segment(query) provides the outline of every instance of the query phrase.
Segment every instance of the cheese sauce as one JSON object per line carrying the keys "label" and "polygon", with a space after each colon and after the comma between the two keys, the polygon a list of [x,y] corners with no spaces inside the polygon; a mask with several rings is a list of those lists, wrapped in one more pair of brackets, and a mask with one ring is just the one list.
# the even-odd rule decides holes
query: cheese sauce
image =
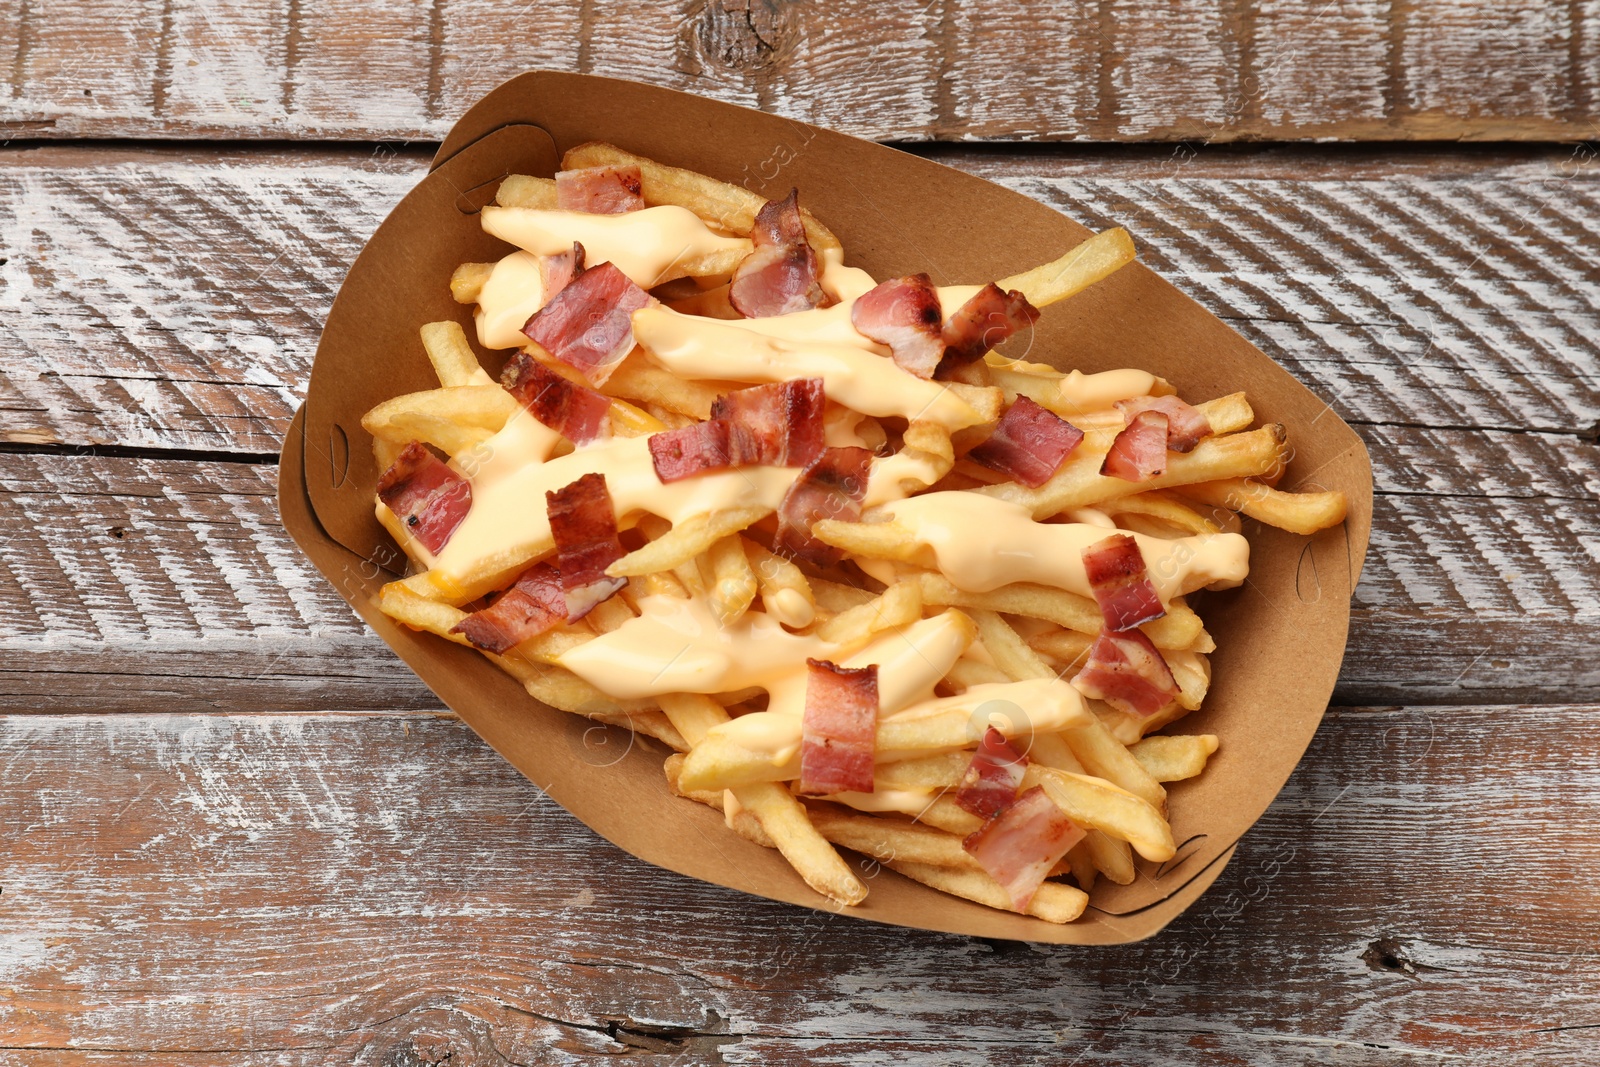
{"label": "cheese sauce", "polygon": [[720,252],[747,253],[753,247],[748,239],[724,237],[716,233],[688,209],[672,205],[664,205],[613,215],[524,208],[486,207],[479,213],[484,231],[536,255],[554,255],[570,250],[574,242],[583,243],[587,267],[610,261],[641,288],[648,289],[685,274],[680,264]]}

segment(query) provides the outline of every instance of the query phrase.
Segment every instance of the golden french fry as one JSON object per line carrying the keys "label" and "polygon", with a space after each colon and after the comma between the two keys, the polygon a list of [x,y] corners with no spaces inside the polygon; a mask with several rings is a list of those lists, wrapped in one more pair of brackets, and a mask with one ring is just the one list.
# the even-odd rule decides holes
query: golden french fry
{"label": "golden french fry", "polygon": [[742,535],[739,539],[758,585],[764,610],[785,626],[796,628],[807,626],[815,619],[816,601],[810,583],[798,566]]}
{"label": "golden french fry", "polygon": [[1344,520],[1348,510],[1348,499],[1344,493],[1335,491],[1292,493],[1282,491],[1249,478],[1234,478],[1223,480],[1185,485],[1182,494],[1213,506],[1241,512],[1264,523],[1301,535],[1309,535],[1336,525]]}
{"label": "golden french fry", "polygon": [[463,263],[453,272],[450,282],[450,288],[453,299],[458,303],[465,304],[476,303],[495,266],[493,263]]}
{"label": "golden french fry", "polygon": [[683,790],[680,785],[680,776],[684,755],[680,752],[673,752],[664,760],[664,772],[673,795],[696,801],[720,811],[725,811],[724,791]]}
{"label": "golden french fry", "polygon": [[606,634],[614,631],[627,622],[636,617],[634,611],[627,601],[620,597],[611,597],[595,605],[584,619],[598,634]]}
{"label": "golden french fry", "polygon": [[961,658],[956,660],[945,676],[943,681],[958,691],[964,691],[977,685],[1003,683],[1011,680],[1007,674],[991,664],[968,658]]}
{"label": "golden french fry", "polygon": [[1168,528],[1166,532],[1158,533],[1154,536],[1172,537],[1220,533],[1218,526],[1170,493],[1156,490],[1104,502],[1098,506],[1099,510],[1119,521],[1126,516],[1140,516],[1152,519]]}
{"label": "golden french fry", "polygon": [[674,526],[671,531],[616,561],[607,568],[607,574],[616,577],[634,576],[669,570],[695,558],[720,539],[743,530],[772,512],[767,508],[732,508],[691,517]]}
{"label": "golden french fry", "polygon": [[[906,877],[944,892],[1001,910],[1014,911],[1009,895],[991,876],[980,870],[945,867],[894,860],[885,862],[887,866]],[[1081,916],[1087,905],[1087,894],[1075,887],[1055,882],[1046,882],[1041,884],[1024,910],[1026,914],[1054,923],[1062,924],[1071,922]]]}
{"label": "golden french fry", "polygon": [[1178,781],[1197,776],[1204,771],[1209,756],[1217,751],[1219,740],[1214,734],[1197,735],[1158,735],[1147,737],[1130,747],[1130,752],[1154,778],[1162,782]]}
{"label": "golden french fry", "polygon": [[751,605],[758,590],[758,581],[743,548],[743,539],[737,535],[731,535],[713,543],[707,551],[704,558],[711,573],[708,594],[713,613],[724,626],[738,619]]}
{"label": "golden french fry", "polygon": [[974,608],[968,612],[977,627],[979,637],[985,649],[998,667],[1014,680],[1039,679],[1056,680],[1058,676],[1022,639],[1012,627],[995,611]]}
{"label": "golden french fry", "polygon": [[853,555],[921,565],[932,565],[932,552],[918,542],[907,528],[895,522],[855,522],[823,518],[812,525],[813,537]]}
{"label": "golden french fry", "polygon": [[1086,838],[1069,850],[1065,859],[1073,878],[1085,893],[1092,891],[1097,872]]}
{"label": "golden french fry", "polygon": [[816,605],[824,611],[832,613],[840,613],[870,602],[875,598],[876,594],[863,588],[813,577],[809,581],[813,591]]}
{"label": "golden french fry", "polygon": [[381,587],[377,601],[378,610],[411,628],[435,634],[462,645],[473,647],[466,637],[450,631],[465,618],[467,613],[453,606],[420,596],[403,582],[391,582]]}
{"label": "golden french fry", "polygon": [[807,806],[811,822],[822,836],[833,843],[882,861],[896,860],[950,867],[974,867],[975,863],[962,846],[962,837],[897,817],[861,814],[843,810],[831,804],[818,803]]}
{"label": "golden french fry", "polygon": [[978,423],[994,422],[1001,417],[1005,401],[1003,391],[996,387],[969,385],[957,382],[953,382],[946,385],[952,392],[979,414]]}
{"label": "golden french fry", "polygon": [[503,179],[496,191],[496,202],[499,206],[552,210],[558,207],[555,179],[543,178],[526,175],[512,174]]}
{"label": "golden french fry", "polygon": [[[753,226],[756,215],[767,202],[765,198],[745,188],[717,180],[696,172],[668,166],[605,143],[591,142],[568,150],[563,158],[563,169],[613,165],[638,165],[641,172],[643,197],[648,205],[673,204],[687,208],[709,223],[730,233],[747,234]],[[808,241],[819,255],[843,252],[838,239],[802,206],[801,210]]]}
{"label": "golden french fry", "polygon": [[972,490],[1029,506],[1036,518],[1043,519],[1069,509],[1083,507],[1153,489],[1168,488],[1229,478],[1254,476],[1284,464],[1286,435],[1281,425],[1273,424],[1256,430],[1202,439],[1190,453],[1169,453],[1166,471],[1143,482],[1132,482],[1099,474],[1106,452],[1082,443],[1049,480],[1034,490],[1011,481]]}
{"label": "golden french fry", "polygon": [[1094,636],[1070,629],[1062,629],[1040,632],[1027,638],[1028,645],[1042,655],[1054,661],[1059,673],[1069,677],[1076,672],[1095,640]]}
{"label": "golden french fry", "polygon": [[694,291],[690,294],[662,300],[667,306],[678,312],[721,320],[732,320],[744,317],[731,304],[729,297],[730,287],[726,284],[707,289]]}
{"label": "golden french fry", "polygon": [[903,581],[889,587],[883,594],[871,601],[838,614],[816,628],[817,636],[833,644],[850,645],[865,641],[877,632],[903,626],[921,618],[923,603],[917,581]]}
{"label": "golden french fry", "polygon": [[848,905],[859,904],[867,895],[867,890],[811,820],[805,807],[785,788],[772,784],[759,784],[735,788],[732,792],[741,807],[756,817],[767,836],[812,889],[833,900]]}
{"label": "golden french fry", "polygon": [[[985,609],[1047,621],[1089,635],[1097,634],[1103,627],[1103,614],[1095,601],[1064,590],[1028,583],[1017,583],[982,593],[973,593],[960,589],[937,572],[923,571],[917,575],[924,604],[954,606],[966,609]],[[1139,627],[1159,648],[1189,648],[1203,631],[1202,621],[1180,598],[1172,598],[1167,615]]]}
{"label": "golden french fry", "polygon": [[608,415],[612,432],[618,436],[633,437],[648,435],[668,428],[662,420],[642,409],[625,401],[612,398]]}
{"label": "golden french fry", "polygon": [[1132,242],[1126,231],[1119,227],[1106,230],[1087,239],[1054,261],[1041,265],[1023,273],[1005,278],[996,283],[1002,291],[1019,290],[1036,307],[1041,308],[1069,297],[1110,275],[1134,260],[1136,253]]}
{"label": "golden french fry", "polygon": [[670,411],[702,420],[709,419],[712,405],[720,395],[742,387],[736,384],[705,382],[682,378],[653,364],[637,350],[618,366],[603,387],[608,396],[624,398],[648,405],[657,405]]}
{"label": "golden french fry", "polygon": [[1106,780],[1149,803],[1158,812],[1165,813],[1166,792],[1159,783],[1129,753],[1127,748],[1097,719],[1092,719],[1088,724],[1063,731],[1062,737],[1089,774]]}
{"label": "golden french fry", "polygon": [[469,452],[500,431],[518,409],[517,401],[498,384],[455,386],[402,395],[377,405],[362,416],[362,426],[374,437],[400,444],[415,440],[430,444],[453,456]]}
{"label": "golden french fry", "polygon": [[420,329],[421,340],[442,386],[492,385],[493,381],[482,368],[459,323],[452,321],[425,323]]}
{"label": "golden french fry", "polygon": [[691,746],[696,746],[704,741],[709,731],[716,726],[729,721],[730,716],[724,707],[709,697],[699,694],[671,693],[661,695],[658,700],[662,711]]}
{"label": "golden french fry", "polygon": [[1126,841],[1144,858],[1162,862],[1176,854],[1170,827],[1155,806],[1101,778],[1076,774],[1032,763],[1024,774],[1023,789],[1040,786],[1072,820],[1082,827],[1100,830],[1115,838]]}
{"label": "golden french fry", "polygon": [[[1088,829],[1084,840],[1078,847],[1085,850],[1093,867],[1115,884],[1124,885],[1132,883],[1135,873],[1131,848],[1127,841],[1112,837],[1098,829]],[[1030,759],[1044,766],[1080,775],[1084,775],[1084,769],[1060,735],[1038,734],[1033,737],[1028,753]]]}

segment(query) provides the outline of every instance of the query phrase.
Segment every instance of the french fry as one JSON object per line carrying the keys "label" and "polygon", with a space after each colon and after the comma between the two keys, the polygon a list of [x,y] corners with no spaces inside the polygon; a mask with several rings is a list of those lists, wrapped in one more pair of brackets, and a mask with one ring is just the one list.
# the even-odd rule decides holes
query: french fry
{"label": "french fry", "polygon": [[1169,493],[1156,490],[1103,502],[1098,508],[1115,520],[1130,515],[1144,516],[1156,520],[1170,528],[1171,532],[1155,535],[1169,537],[1220,533],[1219,527],[1197,511]]}
{"label": "french fry", "polygon": [[[906,877],[944,892],[1006,911],[1014,910],[1007,892],[986,873],[980,870],[945,867],[894,860],[885,862],[887,866]],[[1046,882],[1041,884],[1024,910],[1026,914],[1057,924],[1069,923],[1081,916],[1087,905],[1087,894],[1075,887],[1053,882]]]}
{"label": "french fry", "polygon": [[495,266],[493,263],[463,263],[453,272],[450,282],[450,288],[453,299],[459,304],[471,304],[476,303]]}
{"label": "french fry", "polygon": [[740,532],[772,512],[766,508],[733,508],[694,516],[674,526],[671,531],[616,561],[607,568],[607,574],[616,577],[643,575],[672,569],[685,562],[693,559],[723,537]]}
{"label": "french fry", "polygon": [[1182,489],[1183,495],[1210,505],[1240,512],[1263,523],[1300,535],[1310,535],[1343,522],[1348,510],[1348,499],[1343,492],[1322,492],[1288,493],[1248,478],[1234,478],[1186,485]]}
{"label": "french fry", "polygon": [[1153,777],[1162,782],[1179,781],[1197,776],[1204,771],[1208,759],[1219,748],[1219,740],[1214,734],[1196,735],[1158,735],[1147,737],[1130,747],[1129,751]]}
{"label": "french fry", "polygon": [[[1136,874],[1131,847],[1127,841],[1112,837],[1099,829],[1088,829],[1084,840],[1075,849],[1081,848],[1086,852],[1093,867],[1115,884],[1124,885],[1131,884]],[[1082,776],[1084,769],[1060,735],[1042,735],[1034,735],[1028,754],[1030,759],[1042,765]],[[1088,886],[1080,883],[1087,890]]]}
{"label": "french fry", "polygon": [[442,386],[492,385],[493,381],[482,368],[459,323],[452,321],[426,323],[419,329],[422,343]]}
{"label": "french fry", "polygon": [[598,634],[606,634],[614,631],[635,617],[634,611],[622,597],[613,597],[596,604],[584,619]]}
{"label": "french fry", "polygon": [[724,626],[738,619],[751,606],[758,589],[758,581],[743,548],[743,539],[737,535],[731,535],[714,542],[706,552],[705,559],[711,572],[708,593],[713,613]]}
{"label": "french fry", "polygon": [[[917,574],[924,604],[996,611],[1043,620],[1089,635],[1097,634],[1103,627],[1103,614],[1095,601],[1066,591],[1030,583],[1017,583],[982,593],[973,593],[960,589],[937,572],[924,571]],[[1189,648],[1203,631],[1202,620],[1179,598],[1173,598],[1166,615],[1139,628],[1159,648]]]}
{"label": "french fry", "polygon": [[1046,792],[1069,817],[1080,826],[1100,830],[1113,837],[1126,841],[1144,858],[1160,862],[1170,859],[1176,851],[1169,825],[1157,810],[1147,802],[1101,778],[1068,772],[1031,762],[1024,775],[1023,789],[1041,785]]}
{"label": "french fry", "polygon": [[817,627],[816,635],[829,643],[844,645],[863,643],[877,632],[903,626],[921,618],[923,604],[918,583],[914,581],[904,581],[891,586],[877,598],[859,606],[840,613]]}
{"label": "french fry", "polygon": [[655,404],[701,421],[709,418],[712,405],[719,395],[741,387],[736,384],[720,385],[681,378],[649,362],[637,349],[619,365],[605,384],[604,390],[608,396],[623,398],[645,404]]}
{"label": "french fry", "polygon": [[743,786],[732,790],[739,805],[756,817],[764,830],[778,849],[812,889],[832,900],[848,905],[859,904],[867,895],[867,889],[853,873],[826,838],[813,824],[802,804],[785,787],[769,784]]}
{"label": "french fry", "polygon": [[1095,639],[1092,635],[1064,628],[1032,635],[1027,640],[1029,646],[1042,655],[1054,660],[1058,670],[1063,676],[1070,676],[1083,661]]}
{"label": "french fry", "polygon": [[807,806],[813,827],[830,842],[882,861],[895,860],[949,867],[974,868],[976,864],[962,846],[962,837],[935,828],[899,818],[852,813],[829,804],[820,803]]}
{"label": "french fry", "polygon": [[972,491],[1020,503],[1030,508],[1036,518],[1043,519],[1072,508],[1085,507],[1140,492],[1230,478],[1254,476],[1284,464],[1286,433],[1281,425],[1274,424],[1256,430],[1202,439],[1190,453],[1169,453],[1166,471],[1143,482],[1132,482],[1098,473],[1106,453],[1082,443],[1049,480],[1034,490],[1013,482],[981,487]]}
{"label": "french fry", "polygon": [[457,386],[401,395],[380,404],[363,414],[362,425],[373,437],[400,444],[419,439],[453,456],[469,452],[501,430],[518,409],[517,401],[498,384]]}
{"label": "french fry", "polygon": [[962,809],[950,795],[941,795],[934,798],[916,815],[916,821],[951,833],[964,838],[982,827],[984,820]]}
{"label": "french fry", "polygon": [[959,658],[945,675],[944,681],[959,691],[964,691],[976,685],[1002,683],[1010,680],[1008,675],[993,665],[969,658]]}
{"label": "french fry", "polygon": [[409,627],[431,633],[467,647],[475,647],[465,636],[451,632],[468,614],[456,607],[420,596],[401,582],[392,582],[381,587],[376,605],[384,614]]}
{"label": "french fry", "polygon": [[666,757],[663,767],[670,791],[673,795],[696,801],[720,811],[725,809],[723,791],[686,791],[680,787],[680,774],[684,756],[681,752],[674,752]]}
{"label": "french fry", "polygon": [[662,300],[667,306],[680,313],[696,315],[719,320],[732,320],[744,317],[731,304],[729,297],[729,286],[724,284],[712,288],[696,291],[688,295]]}
{"label": "french fry", "polygon": [[[591,142],[568,150],[563,159],[564,169],[611,165],[638,165],[641,171],[642,195],[648,205],[675,204],[689,209],[709,223],[730,233],[747,234],[753,226],[756,215],[767,202],[765,198],[747,189],[687,170],[668,166],[605,143]],[[842,252],[842,246],[830,230],[802,207],[802,217],[808,241],[819,255]]]}
{"label": "french fry", "polygon": [[1093,719],[1086,725],[1062,731],[1063,738],[1089,774],[1106,780],[1149,803],[1158,812],[1165,813],[1166,793],[1161,786],[1128,751],[1126,747],[1097,719]]}
{"label": "french fry", "polygon": [[1100,232],[1082,242],[1056,260],[1001,280],[996,283],[1002,291],[1019,290],[1038,309],[1069,297],[1112,274],[1134,260],[1136,253],[1132,242],[1126,231],[1119,227]]}
{"label": "french fry", "polygon": [[811,624],[816,614],[816,601],[810,583],[802,571],[791,561],[779,556],[755,542],[741,536],[740,541],[757,582],[764,610],[785,626],[799,628]]}
{"label": "french fry", "polygon": [[832,613],[840,613],[870,602],[877,594],[859,587],[813,577],[809,582],[813,592],[816,605],[824,611]]}
{"label": "french fry", "polygon": [[1098,872],[1086,839],[1075,845],[1069,850],[1065,859],[1078,886],[1086,893],[1091,892]]}
{"label": "french fry", "polygon": [[496,203],[500,206],[553,210],[558,206],[555,180],[525,175],[513,174],[504,178],[496,190]]}

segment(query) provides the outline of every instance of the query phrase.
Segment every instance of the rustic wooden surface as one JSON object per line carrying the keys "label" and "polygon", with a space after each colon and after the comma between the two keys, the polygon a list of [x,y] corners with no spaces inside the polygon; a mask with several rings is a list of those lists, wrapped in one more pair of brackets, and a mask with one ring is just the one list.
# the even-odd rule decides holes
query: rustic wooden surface
{"label": "rustic wooden surface", "polygon": [[[371,6],[280,0],[104,6],[0,0],[0,135],[23,139],[0,149],[0,810],[0,1064],[580,1064],[623,1055],[651,1063],[1187,1064],[1600,1062],[1600,725],[1600,365],[1600,169],[1595,138],[1600,12],[1594,3],[1351,3],[837,4],[695,0],[640,11],[612,0]],[[640,77],[888,139],[997,142],[916,149],[1023,191],[1090,225],[1127,225],[1148,262],[1283,363],[1366,437],[1378,476],[1375,529],[1334,707],[1301,767],[1215,887],[1167,932],[1140,946],[1077,951],[908,933],[751,900],[644,866],[584,830],[453,721],[300,558],[274,513],[277,442],[302,394],[321,321],[353,254],[427,164],[428,147],[375,142],[439,136],[478,93],[520,68],[539,65]],[[1229,140],[1522,138],[1525,146],[1219,145]]]}
{"label": "rustic wooden surface", "polygon": [[649,6],[614,0],[536,0],[515,6],[472,0],[363,5],[344,0],[181,0],[108,6],[87,0],[0,0],[0,65],[9,73],[10,97],[0,101],[0,137],[148,136],[438,139],[464,108],[512,73],[540,67],[630,78],[775,111],[867,137],[904,140],[1191,141],[1314,139],[1567,140],[1593,138],[1600,87],[1600,14],[1592,0],[1266,0],[1262,2],[1114,0],[1069,4],[1024,0],[844,0],[828,4],[773,0],[674,0]]}

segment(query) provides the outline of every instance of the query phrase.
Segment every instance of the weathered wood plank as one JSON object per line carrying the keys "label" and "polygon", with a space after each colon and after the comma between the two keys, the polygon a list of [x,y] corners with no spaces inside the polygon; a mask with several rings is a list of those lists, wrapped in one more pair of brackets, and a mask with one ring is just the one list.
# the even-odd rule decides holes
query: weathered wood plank
{"label": "weathered wood plank", "polygon": [[1587,872],[1600,858],[1590,826],[1600,814],[1600,708],[1335,710],[1290,783],[1213,889],[1168,931],[1148,943],[1112,949],[1053,949],[907,932],[754,900],[644,866],[592,836],[455,722],[427,717],[15,716],[0,717],[0,804],[7,922],[0,946],[0,1030],[7,1062],[442,1063],[585,1063],[603,1056],[653,1054],[660,1063],[854,1063],[900,1058],[942,1063],[1393,1063],[1459,1057],[1475,1063],[1581,1062],[1593,1054],[1600,1015],[1600,896]]}
{"label": "weathered wood plank", "polygon": [[799,4],[737,0],[681,0],[659,5],[537,0],[513,14],[480,0],[418,0],[376,8],[337,0],[171,0],[111,18],[87,0],[48,4],[10,0],[5,24],[17,30],[0,58],[9,89],[0,100],[0,135],[59,137],[147,136],[438,139],[470,102],[511,74],[533,67],[618,75],[756,106],[879,139],[1180,140],[1303,139],[1573,140],[1593,137],[1596,67],[1592,6],[1582,0],[1550,4],[1307,2],[1167,4],[1156,0],[1113,0],[1091,5],[1050,5],[1033,0]]}

